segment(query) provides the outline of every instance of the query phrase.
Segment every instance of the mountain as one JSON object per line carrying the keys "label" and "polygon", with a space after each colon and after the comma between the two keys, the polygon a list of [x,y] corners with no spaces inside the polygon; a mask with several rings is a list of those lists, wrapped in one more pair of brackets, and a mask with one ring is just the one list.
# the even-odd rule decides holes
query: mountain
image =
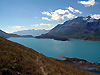
{"label": "mountain", "polygon": [[85,17],[78,17],[72,20],[69,20],[63,23],[64,24],[59,24],[51,30],[46,34],[39,36],[35,37],[38,38],[48,38],[55,37],[53,39],[57,38],[61,38],[60,37],[64,39],[71,38],[82,39],[87,40],[100,41],[100,19],[97,20],[90,17],[91,16],[87,16]]}
{"label": "mountain", "polygon": [[0,75],[99,75],[96,73],[94,73],[78,69],[74,68],[67,64],[67,61],[66,64],[64,60],[60,60],[44,56],[43,54],[39,53],[32,49],[24,46],[20,44],[13,42],[12,42],[1,37],[0,38]]}
{"label": "mountain", "polygon": [[34,37],[31,35],[21,35],[13,34],[9,34],[1,30],[0,31],[0,36],[4,38],[15,37]]}
{"label": "mountain", "polygon": [[48,33],[50,31],[48,30],[44,30],[46,29],[41,30],[37,30],[33,29],[31,30],[25,30],[14,32],[14,34],[23,35],[27,35],[38,36],[42,34]]}
{"label": "mountain", "polygon": [[0,31],[0,36],[5,38],[8,37],[9,37],[9,35],[3,31],[1,29]]}

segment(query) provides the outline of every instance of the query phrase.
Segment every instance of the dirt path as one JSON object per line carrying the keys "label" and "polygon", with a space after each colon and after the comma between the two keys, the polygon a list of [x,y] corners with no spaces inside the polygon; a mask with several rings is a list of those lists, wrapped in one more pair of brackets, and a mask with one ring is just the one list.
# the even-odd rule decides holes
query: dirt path
{"label": "dirt path", "polygon": [[42,66],[40,66],[41,72],[42,70],[43,75],[47,75],[47,74],[44,70]]}
{"label": "dirt path", "polygon": [[[47,75],[47,73],[45,72],[43,67],[41,66],[40,65],[41,73],[42,71],[43,75]],[[36,62],[40,61],[39,60],[39,56],[37,56]]]}
{"label": "dirt path", "polygon": [[36,62],[38,62],[38,57],[37,55]]}

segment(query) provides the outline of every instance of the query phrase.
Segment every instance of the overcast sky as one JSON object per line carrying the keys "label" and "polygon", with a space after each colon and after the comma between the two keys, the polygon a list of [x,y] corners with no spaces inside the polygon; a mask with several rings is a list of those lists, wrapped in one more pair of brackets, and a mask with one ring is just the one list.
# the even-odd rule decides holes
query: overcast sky
{"label": "overcast sky", "polygon": [[70,20],[77,17],[78,16],[91,16],[92,18],[99,19],[100,17],[100,0],[0,0],[0,29],[1,29],[9,33],[22,30],[33,29],[50,29],[57,25],[58,24],[60,24],[70,19]]}

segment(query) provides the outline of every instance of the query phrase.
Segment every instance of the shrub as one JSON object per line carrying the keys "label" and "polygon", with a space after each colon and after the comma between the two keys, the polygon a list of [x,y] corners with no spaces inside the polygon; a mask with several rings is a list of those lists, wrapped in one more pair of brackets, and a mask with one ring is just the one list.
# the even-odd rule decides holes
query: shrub
{"label": "shrub", "polygon": [[2,75],[12,75],[12,73],[11,69],[6,68],[2,68],[4,69],[1,69]]}

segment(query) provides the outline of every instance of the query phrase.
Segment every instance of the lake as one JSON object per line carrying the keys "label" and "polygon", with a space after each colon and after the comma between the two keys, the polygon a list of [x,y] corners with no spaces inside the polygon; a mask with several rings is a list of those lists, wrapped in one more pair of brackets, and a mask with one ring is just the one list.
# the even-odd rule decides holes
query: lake
{"label": "lake", "polygon": [[41,53],[49,57],[57,58],[58,59],[62,59],[58,57],[61,56],[72,57],[85,59],[92,62],[96,62],[100,63],[100,42],[92,41],[79,40],[75,39],[71,39],[71,41],[59,41],[51,39],[44,39],[28,38],[8,38],[8,40],[19,43],[23,45],[33,49],[40,53]]}

